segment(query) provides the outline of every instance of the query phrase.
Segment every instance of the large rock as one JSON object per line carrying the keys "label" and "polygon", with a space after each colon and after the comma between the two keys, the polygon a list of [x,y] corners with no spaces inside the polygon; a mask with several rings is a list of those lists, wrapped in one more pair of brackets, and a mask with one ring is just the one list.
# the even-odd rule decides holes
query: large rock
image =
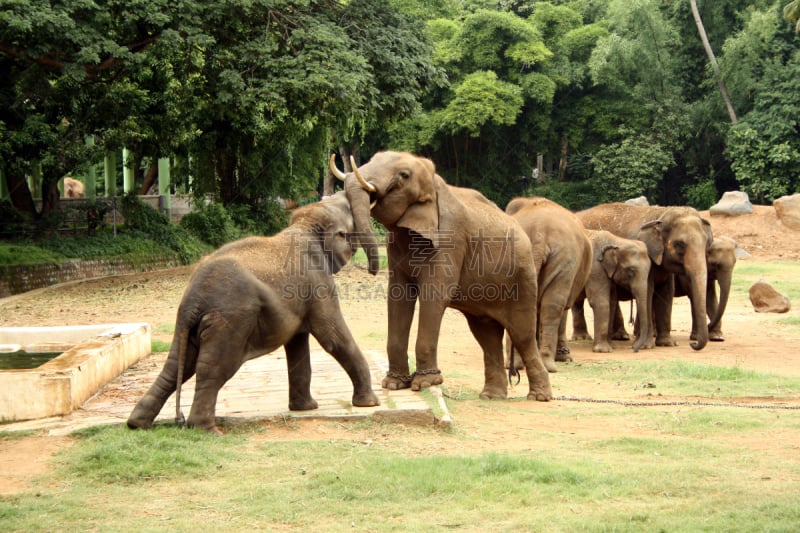
{"label": "large rock", "polygon": [[750,300],[756,312],[762,312],[785,313],[789,311],[791,306],[788,296],[781,294],[774,289],[771,284],[761,278],[760,280],[753,284],[749,290]]}
{"label": "large rock", "polygon": [[649,206],[649,204],[648,200],[646,196],[639,196],[639,197],[626,200],[624,203],[629,205],[644,206]]}
{"label": "large rock", "polygon": [[740,191],[729,191],[724,193],[718,203],[710,207],[709,214],[713,216],[718,215],[734,216],[752,213],[753,207],[746,192]]}
{"label": "large rock", "polygon": [[778,217],[785,227],[792,229],[800,230],[800,192],[792,195],[786,196],[777,199],[772,203],[775,209]]}

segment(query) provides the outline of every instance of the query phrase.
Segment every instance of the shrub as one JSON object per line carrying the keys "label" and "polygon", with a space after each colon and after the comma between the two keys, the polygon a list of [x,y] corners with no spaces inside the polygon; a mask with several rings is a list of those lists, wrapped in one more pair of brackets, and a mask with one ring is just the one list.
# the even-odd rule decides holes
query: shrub
{"label": "shrub", "polygon": [[231,216],[222,204],[213,203],[206,205],[202,205],[182,218],[180,225],[196,237],[216,248],[228,242],[233,241],[243,236],[244,232],[238,227]]}

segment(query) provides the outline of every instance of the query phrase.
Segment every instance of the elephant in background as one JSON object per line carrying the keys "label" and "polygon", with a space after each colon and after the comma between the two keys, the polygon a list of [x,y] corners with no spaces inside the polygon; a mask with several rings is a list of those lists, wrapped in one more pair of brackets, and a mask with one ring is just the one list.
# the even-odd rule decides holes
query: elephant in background
{"label": "elephant in background", "polygon": [[[556,361],[571,361],[566,336],[566,315],[588,279],[592,265],[592,246],[582,224],[572,212],[549,199],[538,197],[514,198],[506,207],[506,212],[518,221],[531,241],[534,265],[538,274],[538,336],[539,350],[545,367],[551,372],[556,372]],[[514,352],[513,343],[506,342],[508,360],[506,365],[513,366]]]}
{"label": "elephant in background", "polygon": [[[359,168],[353,160],[353,172],[345,175],[336,168],[333,155],[330,162],[331,171],[345,182],[357,229],[369,244],[372,240],[371,216],[387,228],[387,251],[389,267],[387,348],[389,369],[381,384],[385,389],[419,389],[443,383],[438,363],[437,348],[442,318],[447,306],[462,311],[471,331],[483,350],[485,377],[481,398],[506,398],[508,384],[503,361],[503,334],[506,329],[525,363],[529,384],[528,398],[544,402],[552,399],[549,376],[540,356],[536,341],[537,279],[530,242],[519,224],[477,191],[448,185],[436,172],[433,161],[406,152],[380,152]],[[415,349],[416,370],[410,374],[408,351],[410,330],[417,302],[419,306],[419,325]]]}
{"label": "elephant in background", "polygon": [[649,348],[653,346],[648,300],[652,297],[653,286],[650,274],[651,261],[646,246],[642,241],[623,238],[603,230],[586,230],[593,248],[591,272],[584,289],[575,302],[572,308],[573,324],[573,339],[589,339],[583,308],[584,299],[588,300],[594,314],[594,335],[593,352],[607,353],[613,351],[611,341],[615,329],[614,315],[618,309],[618,300],[627,298],[628,294],[636,301],[637,311],[637,320],[640,325],[639,334],[632,347],[634,353],[643,348]]}
{"label": "elephant in background", "polygon": [[[725,311],[730,293],[734,267],[736,263],[736,240],[725,236],[715,236],[707,254],[707,260],[708,274],[706,300],[706,311],[710,321],[708,325],[709,335],[709,340],[719,342],[724,341],[724,336],[721,329],[721,319]],[[679,274],[675,276],[675,297],[688,296],[690,292],[690,281],[687,276]],[[696,339],[697,333],[697,326],[693,319],[691,339]],[[719,300],[716,289],[716,284],[719,284]]]}
{"label": "elephant in background", "polygon": [[80,181],[76,179],[69,177],[65,177],[63,184],[64,196],[68,198],[80,198],[84,197],[84,184]]}
{"label": "elephant in background", "polygon": [[[711,224],[694,209],[689,207],[636,206],[620,203],[611,203],[598,206],[576,213],[587,229],[606,230],[625,238],[642,240],[647,246],[654,278],[654,293],[650,303],[652,310],[651,315],[655,322],[656,346],[673,346],[677,343],[671,338],[671,315],[674,292],[673,273],[687,276],[693,321],[697,326],[697,338],[690,346],[695,350],[701,350],[706,346],[709,337],[706,310],[707,267],[706,254],[713,240]],[[656,232],[645,231],[656,227]]]}
{"label": "elephant in background", "polygon": [[225,245],[201,261],[190,279],[178,309],[174,337],[168,358],[159,376],[131,413],[126,425],[132,429],[150,427],[169,396],[176,391],[177,419],[182,419],[180,408],[180,385],[196,373],[196,389],[187,425],[218,433],[215,421],[215,408],[219,390],[245,362],[284,346],[286,354],[289,380],[289,410],[310,410],[318,407],[310,392],[311,375],[309,333],[341,364],[353,383],[352,403],[356,406],[374,406],[380,403],[372,389],[369,366],[343,319],[332,275],[344,266],[355,250],[353,217],[345,193],[341,192],[326,200],[300,208],[293,213],[291,225],[274,237],[248,237]]}

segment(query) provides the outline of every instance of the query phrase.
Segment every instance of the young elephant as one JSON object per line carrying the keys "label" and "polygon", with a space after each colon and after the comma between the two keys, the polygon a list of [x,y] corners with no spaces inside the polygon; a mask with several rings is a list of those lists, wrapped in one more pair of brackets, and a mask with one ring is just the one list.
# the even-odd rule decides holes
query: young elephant
{"label": "young elephant", "polygon": [[[592,266],[592,247],[582,224],[572,212],[549,199],[538,197],[512,199],[506,207],[506,213],[512,216],[519,222],[531,241],[535,268],[538,274],[538,336],[540,355],[549,372],[557,371],[555,361],[572,361],[565,334],[566,324],[566,314],[585,285]],[[507,338],[506,345],[507,367],[515,351]],[[516,360],[515,366],[522,361]]]}
{"label": "young elephant", "polygon": [[641,241],[622,238],[603,230],[586,230],[592,243],[593,257],[591,272],[583,292],[576,300],[573,306],[573,338],[588,338],[583,310],[583,300],[587,298],[594,312],[594,338],[593,351],[607,353],[612,351],[610,340],[614,327],[614,315],[620,295],[618,291],[622,290],[630,294],[637,304],[637,320],[640,325],[639,335],[633,345],[633,350],[637,351],[643,347],[652,347],[651,320],[648,299],[652,297],[653,287],[650,271],[651,261],[645,244]]}
{"label": "young elephant", "polygon": [[132,429],[150,427],[169,396],[176,390],[177,415],[180,420],[180,385],[196,373],[196,389],[187,425],[218,433],[215,423],[215,408],[219,390],[247,360],[269,353],[281,346],[285,347],[289,378],[289,410],[308,410],[318,407],[310,392],[311,376],[309,334],[313,335],[324,349],[333,355],[350,377],[354,388],[352,403],[357,406],[374,406],[380,403],[372,388],[368,363],[356,344],[342,316],[332,275],[344,266],[355,250],[352,213],[344,192],[293,212],[292,225],[273,237],[250,237],[227,244],[201,261],[191,278],[178,309],[174,337],[169,356],[159,376],[134,409],[126,424]]}
{"label": "young elephant", "polygon": [[[709,340],[717,342],[725,341],[721,328],[721,320],[726,308],[731,287],[733,271],[736,263],[736,257],[735,253],[736,243],[734,239],[723,236],[715,236],[707,252],[708,279],[707,284],[706,307],[708,316],[710,320],[708,327],[709,331]],[[675,275],[675,297],[686,296],[690,295],[690,282],[686,275]],[[697,326],[693,321],[690,339],[696,339]],[[719,300],[716,289],[716,284],[719,284]]]}

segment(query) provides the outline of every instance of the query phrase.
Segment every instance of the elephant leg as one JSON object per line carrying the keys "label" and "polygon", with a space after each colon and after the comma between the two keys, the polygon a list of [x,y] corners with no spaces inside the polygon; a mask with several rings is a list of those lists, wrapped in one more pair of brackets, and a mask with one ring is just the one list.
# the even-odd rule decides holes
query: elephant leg
{"label": "elephant leg", "polygon": [[[711,277],[708,281],[707,286],[706,308],[708,317],[712,319],[717,316],[719,305],[716,288],[717,281]],[[709,331],[709,341],[719,342],[724,341],[724,336],[721,329],[721,319],[719,319],[713,325]],[[692,340],[696,340],[696,331],[693,326],[693,335]]]}
{"label": "elephant leg", "polygon": [[[312,333],[323,348],[332,355],[348,375],[353,385],[352,405],[362,407],[368,407],[380,405],[380,401],[372,389],[372,378],[368,362],[354,340],[350,331],[343,319],[337,301],[336,308],[323,311],[323,317],[319,321],[315,319],[312,323]],[[310,382],[310,364],[309,362],[308,371]],[[307,338],[305,348],[308,349]]]}
{"label": "elephant leg", "polygon": [[558,341],[556,355],[556,362],[572,362],[571,351],[568,345],[566,335],[566,328],[567,316],[568,310],[563,309],[558,331]]}
{"label": "elephant leg", "polygon": [[219,326],[217,322],[212,324],[199,334],[202,340],[197,359],[195,392],[189,416],[186,422],[188,427],[193,427],[219,434],[215,419],[215,411],[218,394],[223,385],[235,374],[244,362],[244,357],[246,340],[243,335],[237,335],[226,326]]}
{"label": "elephant leg", "polygon": [[542,401],[552,401],[552,391],[549,378],[549,373],[541,359],[535,337],[535,328],[531,330],[527,312],[517,312],[512,314],[512,319],[506,327],[513,342],[524,362],[529,383],[529,391],[527,398],[531,400]]}
{"label": "elephant leg", "polygon": [[613,306],[614,314],[612,328],[610,332],[610,338],[614,340],[621,340],[625,341],[630,340],[630,337],[626,330],[624,317],[618,302]]}
{"label": "elephant leg", "polygon": [[[150,428],[169,396],[176,390],[177,376],[177,367],[179,344],[178,340],[174,338],[170,354],[160,374],[144,396],[140,400],[133,410],[127,421],[127,426],[132,429],[145,429]],[[197,359],[197,346],[190,341],[187,344],[187,351],[185,358],[182,383],[187,381],[194,375]]]}
{"label": "elephant leg", "polygon": [[572,328],[573,332],[571,337],[573,341],[584,340],[591,340],[591,336],[589,334],[583,306],[584,306],[585,296],[581,295],[574,301],[572,308],[572,320],[573,326]]}
{"label": "elephant leg", "polygon": [[289,384],[289,410],[312,410],[318,408],[318,403],[312,398],[310,390],[311,376],[311,371],[309,341],[309,334],[304,332],[296,334],[285,346]]}
{"label": "elephant leg", "polygon": [[656,286],[652,300],[653,319],[655,323],[656,346],[677,346],[677,342],[671,337],[671,314],[674,290],[674,285],[672,279],[672,274],[669,280]]}
{"label": "elephant leg", "polygon": [[596,294],[589,294],[589,303],[592,308],[594,317],[594,341],[592,349],[593,352],[606,353],[613,351],[609,338],[611,330],[610,317],[612,306],[612,300],[616,308],[616,301],[611,296],[611,287],[605,287]]}
{"label": "elephant leg", "polygon": [[565,303],[547,292],[540,301],[539,320],[540,336],[539,351],[543,363],[549,372],[556,372],[557,368],[555,363],[558,339],[558,334],[561,318]]}
{"label": "elephant leg", "polygon": [[493,319],[464,313],[471,331],[473,335],[483,350],[484,361],[485,381],[483,390],[480,394],[481,399],[507,399],[507,380],[503,365],[502,344],[504,329],[500,323]]}
{"label": "elephant leg", "polygon": [[408,357],[408,345],[411,326],[414,314],[418,290],[417,286],[409,283],[402,283],[392,279],[390,273],[390,281],[388,289],[388,325],[387,352],[389,367],[388,371],[382,382],[382,388],[392,390],[402,389],[411,387],[412,376],[410,375]]}
{"label": "elephant leg", "polygon": [[[438,364],[437,346],[443,316],[445,308],[443,302],[436,300],[420,301],[419,326],[415,348],[416,362],[416,369],[412,377],[411,388],[415,391],[432,386],[441,384],[443,380]],[[500,336],[498,353],[501,372],[503,367],[502,346],[502,331]]]}

